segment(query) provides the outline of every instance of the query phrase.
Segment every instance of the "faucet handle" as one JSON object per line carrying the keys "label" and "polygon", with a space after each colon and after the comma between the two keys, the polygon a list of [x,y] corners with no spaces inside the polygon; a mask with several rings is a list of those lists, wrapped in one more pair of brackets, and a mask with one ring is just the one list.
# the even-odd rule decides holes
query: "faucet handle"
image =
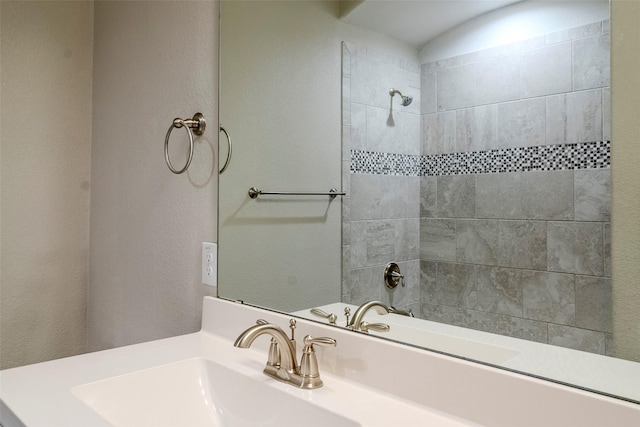
{"label": "faucet handle", "polygon": [[300,365],[300,375],[302,378],[301,388],[312,389],[318,388],[322,386],[323,382],[320,377],[317,359],[314,348],[314,344],[322,346],[336,346],[336,340],[328,337],[322,337],[314,338],[308,334],[304,339],[304,345],[302,357]]}
{"label": "faucet handle", "polygon": [[386,332],[390,331],[390,327],[388,324],[380,323],[369,323],[363,320],[360,324],[360,331],[367,333],[370,329],[371,330],[379,332]]}

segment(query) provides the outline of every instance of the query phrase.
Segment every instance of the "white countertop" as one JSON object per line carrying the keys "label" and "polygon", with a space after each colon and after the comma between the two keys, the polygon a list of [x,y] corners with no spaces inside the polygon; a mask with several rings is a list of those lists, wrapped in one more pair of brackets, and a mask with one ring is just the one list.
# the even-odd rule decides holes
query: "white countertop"
{"label": "white countertop", "polygon": [[369,427],[386,426],[459,426],[463,425],[522,426],[636,426],[640,425],[640,405],[614,399],[431,352],[405,346],[337,328],[299,319],[295,334],[299,340],[308,333],[314,336],[329,336],[338,340],[337,348],[318,348],[318,361],[325,386],[316,390],[301,390],[262,375],[269,339],[260,337],[250,349],[233,348],[232,341],[259,318],[286,328],[289,316],[210,297],[204,299],[203,330],[197,333],[6,370],[0,372],[0,422],[6,427],[17,425],[40,426],[108,426],[108,422],[74,396],[72,388],[85,384],[193,358],[202,358],[216,362],[244,376]]}
{"label": "white countertop", "polygon": [[[483,362],[513,370],[613,395],[640,402],[640,363],[552,345],[535,342],[421,319],[397,315],[380,315],[371,309],[364,317],[370,323],[384,323],[392,325],[388,333],[371,331],[371,335],[397,340],[419,346]],[[334,303],[319,307],[324,312],[338,314],[338,320],[344,324],[344,308],[349,307],[352,315],[358,307],[344,303]],[[306,309],[291,314],[318,321],[324,321]],[[395,332],[401,329],[401,337]]]}

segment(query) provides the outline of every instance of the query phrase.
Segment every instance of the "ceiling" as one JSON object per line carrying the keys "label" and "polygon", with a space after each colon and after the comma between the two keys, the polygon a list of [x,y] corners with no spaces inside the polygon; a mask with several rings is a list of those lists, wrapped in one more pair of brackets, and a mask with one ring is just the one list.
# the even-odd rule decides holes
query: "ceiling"
{"label": "ceiling", "polygon": [[360,3],[343,17],[343,21],[352,25],[374,31],[404,42],[419,49],[437,36],[467,21],[485,13],[516,2],[521,0],[365,0]]}

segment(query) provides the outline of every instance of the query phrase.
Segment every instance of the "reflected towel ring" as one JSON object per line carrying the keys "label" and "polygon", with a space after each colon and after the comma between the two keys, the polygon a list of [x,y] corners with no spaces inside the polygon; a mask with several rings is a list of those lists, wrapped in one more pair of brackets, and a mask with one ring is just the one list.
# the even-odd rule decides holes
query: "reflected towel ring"
{"label": "reflected towel ring", "polygon": [[222,174],[227,168],[230,162],[232,155],[232,141],[230,136],[227,130],[221,125],[219,125],[219,130],[225,134],[228,142],[228,148],[227,157],[225,162],[223,166],[218,173]]}
{"label": "reflected towel ring", "polygon": [[[193,139],[193,133],[199,136],[204,133],[206,126],[206,122],[203,115],[200,113],[196,113],[192,119],[183,119],[177,118],[173,120],[172,124],[168,130],[165,138],[164,151],[166,164],[173,173],[178,174],[184,173],[189,167],[192,160],[194,148]],[[190,145],[189,154],[185,166],[179,170],[174,168],[170,160],[168,150],[168,145],[171,133],[174,128],[180,128],[185,127],[189,137]]]}

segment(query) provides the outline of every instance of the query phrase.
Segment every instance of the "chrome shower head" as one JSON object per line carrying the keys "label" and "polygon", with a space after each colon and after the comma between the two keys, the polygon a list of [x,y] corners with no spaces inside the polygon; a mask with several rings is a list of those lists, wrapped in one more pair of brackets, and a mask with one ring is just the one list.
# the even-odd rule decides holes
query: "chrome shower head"
{"label": "chrome shower head", "polygon": [[390,97],[392,97],[396,94],[400,95],[401,99],[401,104],[402,106],[406,106],[410,105],[413,100],[412,96],[407,96],[403,95],[400,91],[393,88],[389,89],[389,91]]}

